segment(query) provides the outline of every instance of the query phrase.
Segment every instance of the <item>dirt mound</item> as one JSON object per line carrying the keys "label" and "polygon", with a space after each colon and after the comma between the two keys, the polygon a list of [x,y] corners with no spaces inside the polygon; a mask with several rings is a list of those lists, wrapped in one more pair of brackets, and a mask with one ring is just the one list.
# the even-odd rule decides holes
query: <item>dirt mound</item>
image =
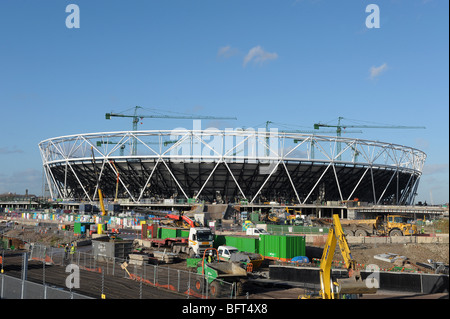
{"label": "dirt mound", "polygon": [[[382,261],[374,258],[375,255],[386,253],[392,253],[407,257],[409,261],[413,263],[422,262],[427,262],[427,259],[431,259],[435,261],[443,262],[449,264],[449,244],[412,244],[354,244],[349,246],[353,257],[359,264],[376,264],[381,268],[393,267],[392,263]],[[335,260],[344,260],[338,251],[335,255]]]}
{"label": "dirt mound", "polygon": [[38,242],[45,245],[54,246],[58,246],[59,244],[63,244],[67,243],[67,237],[60,234],[56,234],[52,231],[44,232],[39,232],[29,228],[25,228],[21,229],[13,229],[8,231],[3,234],[4,237],[10,237],[20,239],[24,241],[30,243],[36,243]]}

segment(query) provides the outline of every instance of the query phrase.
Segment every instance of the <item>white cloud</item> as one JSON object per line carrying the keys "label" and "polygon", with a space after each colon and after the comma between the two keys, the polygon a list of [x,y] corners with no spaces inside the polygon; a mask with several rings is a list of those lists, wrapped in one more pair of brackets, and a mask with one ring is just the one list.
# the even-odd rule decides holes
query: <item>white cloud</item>
{"label": "white cloud", "polygon": [[388,67],[387,64],[388,63],[385,63],[378,67],[372,66],[370,69],[370,78],[373,79],[379,76],[386,71]]}
{"label": "white cloud", "polygon": [[447,173],[449,165],[445,163],[443,164],[425,164],[423,168],[423,175],[429,175],[438,174],[442,174]]}
{"label": "white cloud", "polygon": [[421,138],[416,138],[415,141],[415,146],[420,149],[423,150],[429,149],[430,143],[428,140]]}
{"label": "white cloud", "polygon": [[257,46],[252,48],[244,58],[243,64],[244,68],[248,63],[252,62],[256,64],[261,64],[269,60],[274,60],[278,58],[278,54],[276,53],[272,53],[264,51],[264,50],[261,46]]}
{"label": "white cloud", "polygon": [[217,56],[221,57],[228,58],[237,54],[238,54],[238,49],[232,47],[228,45],[229,46],[226,46],[219,48],[217,55]]}

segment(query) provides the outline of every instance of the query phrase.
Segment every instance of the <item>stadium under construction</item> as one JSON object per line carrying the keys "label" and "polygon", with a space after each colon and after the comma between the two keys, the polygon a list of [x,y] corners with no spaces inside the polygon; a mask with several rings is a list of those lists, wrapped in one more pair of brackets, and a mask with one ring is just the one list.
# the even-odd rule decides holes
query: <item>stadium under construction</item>
{"label": "stadium under construction", "polygon": [[158,207],[189,206],[199,201],[212,204],[243,204],[252,207],[289,206],[313,209],[324,205],[339,208],[343,204],[348,207],[365,203],[372,205],[392,205],[401,206],[413,204],[426,156],[422,151],[406,146],[361,139],[307,134],[279,132],[275,130],[256,129],[194,130],[179,129],[175,130],[160,130],[105,132],[73,135],[50,138],[39,143],[46,181],[52,198],[68,202],[84,202],[93,203],[98,200],[98,188],[109,201],[129,207]]}

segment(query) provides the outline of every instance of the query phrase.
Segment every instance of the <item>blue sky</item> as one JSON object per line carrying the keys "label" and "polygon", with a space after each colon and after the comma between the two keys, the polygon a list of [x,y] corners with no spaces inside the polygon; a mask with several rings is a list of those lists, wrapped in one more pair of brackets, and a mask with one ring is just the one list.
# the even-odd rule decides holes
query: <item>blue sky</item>
{"label": "blue sky", "polygon": [[[42,193],[42,164],[37,144],[44,139],[71,134],[131,129],[131,119],[105,120],[104,114],[111,111],[120,112],[136,105],[175,112],[217,116],[237,116],[237,121],[203,121],[205,127],[255,127],[269,120],[303,129],[311,129],[316,122],[336,124],[339,116],[349,119],[347,123],[425,126],[423,130],[364,129],[362,134],[346,134],[354,137],[390,142],[418,148],[428,155],[416,200],[438,203],[448,202],[449,186],[448,172],[449,162],[449,85],[448,0],[373,0],[369,1],[281,0],[198,1],[114,0],[48,0],[42,1],[0,0],[0,100],[2,133],[0,139],[0,192]],[[145,119],[139,129],[168,129],[193,126],[190,121]],[[380,28],[366,28],[366,6],[373,3],[380,8]],[[77,4],[80,10],[80,28],[66,28],[66,5]]]}

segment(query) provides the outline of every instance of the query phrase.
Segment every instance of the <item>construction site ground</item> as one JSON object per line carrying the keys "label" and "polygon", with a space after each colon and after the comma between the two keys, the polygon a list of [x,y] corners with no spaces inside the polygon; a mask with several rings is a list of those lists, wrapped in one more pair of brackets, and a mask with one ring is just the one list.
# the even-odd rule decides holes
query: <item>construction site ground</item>
{"label": "construction site ground", "polygon": [[[394,244],[351,244],[350,247],[353,257],[361,265],[376,264],[382,269],[392,267],[392,264],[375,259],[374,255],[386,253],[395,253],[407,257],[410,262],[425,262],[429,259],[449,264],[449,244]],[[164,289],[153,287],[147,287],[141,291],[139,282],[125,278],[109,277],[104,288],[104,294],[110,299],[160,299],[187,298],[186,295],[174,293]],[[268,262],[262,268],[258,270],[261,275],[254,282],[247,285],[248,294],[240,298],[259,299],[296,299],[307,292],[296,283],[290,282],[272,282],[268,277],[269,271]],[[101,289],[102,277],[97,273],[81,270],[80,283],[81,288],[76,292],[96,298],[101,297]],[[65,287],[65,281],[67,274],[64,267],[48,264],[45,268],[45,282],[58,287]],[[428,299],[449,298],[449,294],[419,295],[408,293],[398,293],[387,291],[378,291],[376,295],[367,295],[363,297],[372,299],[383,298],[424,298]],[[4,258],[5,275],[20,277],[22,258],[19,254],[15,256],[8,256]],[[38,243],[50,244],[61,243],[65,239],[53,234],[44,234],[34,231],[28,240]],[[43,278],[43,267],[42,262],[29,261],[28,279],[42,284]],[[316,246],[307,246],[307,255],[311,258],[320,258],[324,247]],[[176,262],[167,266],[173,268],[187,270],[185,256]],[[24,235],[23,230],[11,230],[3,235],[20,238]],[[343,260],[338,250],[335,255],[335,260]],[[31,235],[26,233],[26,237]]]}
{"label": "construction site ground", "polygon": [[[73,290],[78,293],[95,298],[100,298],[102,293],[109,299],[187,299],[187,295],[176,293],[160,288],[152,287],[147,285],[142,289],[141,283],[124,277],[120,278],[109,276],[104,279],[104,288],[102,292],[102,276],[98,273],[84,270],[80,270],[80,288]],[[301,283],[277,281],[262,278],[252,281],[246,285],[246,291],[248,294],[239,297],[239,299],[297,299],[309,292],[301,287]],[[27,276],[29,280],[38,283],[42,283],[45,278],[45,284],[55,287],[65,287],[65,281],[68,275],[65,271],[65,267],[54,265],[46,265],[44,270],[43,263],[39,261],[29,261]],[[443,293],[428,295],[401,292],[383,291],[378,291],[376,295],[366,295],[360,298],[365,299],[449,299],[449,293]],[[19,252],[10,256],[5,256],[4,263],[4,271],[5,275],[21,278],[22,270],[22,257]],[[172,268],[186,269],[186,265],[185,261],[181,261],[168,265]],[[268,268],[262,268],[260,272],[268,271]],[[194,299],[191,295],[189,298]]]}
{"label": "construction site ground", "polygon": [[[392,243],[390,244],[349,244],[354,259],[360,264],[376,264],[381,268],[388,268],[392,267],[392,264],[375,259],[374,256],[379,254],[388,253],[392,253],[407,257],[412,263],[423,262],[427,262],[427,259],[431,259],[435,261],[443,262],[447,264],[449,263],[449,244],[418,244],[414,243],[404,244],[396,244]],[[335,255],[338,260],[341,256],[339,255]]]}

